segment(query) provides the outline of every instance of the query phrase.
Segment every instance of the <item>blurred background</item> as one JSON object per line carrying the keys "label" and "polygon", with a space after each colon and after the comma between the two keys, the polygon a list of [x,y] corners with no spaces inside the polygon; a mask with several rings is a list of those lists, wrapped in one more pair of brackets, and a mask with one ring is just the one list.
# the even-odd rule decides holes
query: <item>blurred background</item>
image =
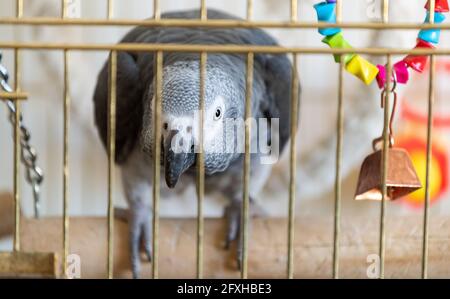
{"label": "blurred background", "polygon": [[[298,143],[298,184],[297,215],[319,215],[332,217],[334,205],[333,193],[335,166],[337,90],[338,66],[330,55],[304,55],[299,57],[298,66],[302,88],[300,125]],[[72,51],[70,61],[71,102],[70,133],[70,215],[107,215],[107,158],[93,124],[92,94],[97,75],[107,56],[107,52],[86,52]],[[46,173],[42,189],[42,212],[44,216],[62,215],[63,66],[63,54],[56,51],[30,51],[23,52],[22,89],[31,95],[23,105],[24,121],[31,131],[33,144],[38,152],[38,163]],[[381,134],[383,113],[380,107],[379,91],[375,84],[369,87],[345,72],[345,129],[343,170],[344,176],[342,217],[379,221],[379,204],[372,202],[353,202],[357,176],[364,157],[370,153],[372,140]],[[445,98],[450,92],[450,57],[439,57],[437,68],[435,130],[434,136],[431,191],[432,215],[446,215],[450,213],[450,205],[448,187],[450,110]],[[421,178],[425,177],[425,156],[428,73],[418,75],[411,71],[412,77],[409,85],[399,87],[400,112],[395,118],[395,132],[398,145],[409,150]],[[109,43],[117,42],[130,28],[124,27],[16,27],[1,25],[0,40],[5,41],[35,41]],[[288,190],[288,151],[274,169],[270,180],[258,199],[270,216],[287,216]],[[384,32],[346,29],[345,36],[354,47],[389,47],[412,48],[415,44],[416,30],[397,30]],[[12,129],[5,104],[0,102],[0,191],[13,192],[13,150]],[[366,21],[378,22],[380,18],[380,0],[345,0],[343,4],[343,20],[347,22]],[[270,29],[270,33],[284,46],[326,47],[316,30],[300,29]],[[161,216],[166,217],[196,217],[196,199],[194,185],[186,194],[161,200]],[[390,22],[422,23],[424,16],[423,1],[391,0]],[[141,0],[116,0],[114,18],[146,19],[153,16],[153,1]],[[289,20],[289,1],[277,0],[256,0],[254,4],[254,20]],[[389,215],[408,214],[422,218],[424,193],[423,189],[405,198],[388,204]],[[25,16],[60,16],[60,0],[24,0]],[[80,16],[84,18],[106,18],[106,0],[80,0]],[[207,0],[208,7],[220,9],[244,18],[246,14],[245,0]],[[163,0],[161,4],[162,12],[198,8],[199,0]],[[223,212],[224,200],[220,198],[208,198],[204,205],[207,217],[221,217]],[[304,21],[316,21],[313,5],[319,1],[299,1],[298,19]],[[32,216],[32,192],[22,175],[20,190],[23,200],[24,215]],[[15,0],[1,0],[0,17],[15,16]],[[125,206],[118,170],[115,200],[118,206]],[[13,51],[2,50],[4,57],[2,62],[12,73],[13,67]],[[440,47],[448,47],[450,42],[448,31],[443,31]],[[385,64],[385,57],[365,57],[376,63]],[[0,241],[0,249],[10,248],[9,238]]]}

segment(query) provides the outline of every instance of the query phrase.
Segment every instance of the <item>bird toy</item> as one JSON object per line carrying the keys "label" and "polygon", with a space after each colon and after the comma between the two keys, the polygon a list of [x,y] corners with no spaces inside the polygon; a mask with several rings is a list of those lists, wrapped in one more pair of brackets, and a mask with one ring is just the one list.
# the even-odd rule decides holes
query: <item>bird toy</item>
{"label": "bird toy", "polygon": [[[393,94],[394,98],[393,108],[389,124],[389,144],[386,157],[388,165],[386,179],[387,192],[386,196],[387,200],[393,200],[420,189],[422,185],[418,177],[411,160],[406,150],[393,147],[394,141],[392,126],[397,100],[397,95],[395,91],[397,84],[406,84],[409,79],[409,69],[422,73],[428,61],[428,55],[408,55],[392,66],[391,80],[393,81],[393,88],[389,92]],[[355,200],[382,200],[381,182],[382,174],[382,150],[377,148],[378,143],[383,141],[383,136],[372,141],[374,152],[365,159],[362,165],[355,196]],[[345,54],[334,54],[335,63],[345,63],[345,69],[368,85],[376,79],[378,87],[383,90],[381,94],[381,107],[384,108],[386,99],[386,82],[387,74],[386,66],[373,64],[359,55],[352,53]],[[318,30],[324,37],[321,41],[334,49],[351,49],[352,47],[345,39],[342,33],[342,29],[338,27],[325,27]],[[434,49],[439,43],[441,28],[420,29],[416,44],[415,49],[425,48]],[[319,22],[336,23],[336,0],[328,0],[314,5]],[[445,20],[444,12],[449,12],[448,0],[435,0],[434,11],[434,23],[439,24]],[[425,6],[427,11],[424,23],[431,23],[430,1],[428,0]]]}
{"label": "bird toy", "polygon": [[[335,54],[334,57],[336,63],[345,63],[345,69],[368,85],[376,79],[378,85],[380,89],[384,88],[386,81],[386,70],[385,66],[381,65],[376,66],[359,55],[350,53],[345,55]],[[424,70],[429,56],[423,55],[409,55],[404,58],[393,65],[393,71],[399,84],[406,84],[409,79],[409,67],[420,73]],[[334,49],[352,49],[351,45],[346,41],[342,33],[342,29],[338,27],[320,28],[319,33],[325,37],[321,40]],[[415,49],[423,48],[434,49],[439,42],[441,29],[423,29],[419,32]],[[318,20],[322,22],[332,23],[336,23],[336,0],[329,0],[316,4],[314,7],[317,13]],[[439,24],[445,20],[444,12],[449,12],[448,0],[435,0],[434,23]],[[427,11],[424,23],[430,23],[430,1],[428,0],[425,6]]]}

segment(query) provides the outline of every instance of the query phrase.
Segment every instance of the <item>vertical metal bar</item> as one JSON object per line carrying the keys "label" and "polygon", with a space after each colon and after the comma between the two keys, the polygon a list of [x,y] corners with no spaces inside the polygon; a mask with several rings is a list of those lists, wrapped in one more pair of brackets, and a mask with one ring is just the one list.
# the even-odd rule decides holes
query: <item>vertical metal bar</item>
{"label": "vertical metal bar", "polygon": [[155,20],[159,20],[161,17],[160,5],[160,1],[158,0],[154,0],[153,4],[154,10],[154,18]]}
{"label": "vertical metal bar", "polygon": [[242,246],[242,259],[241,278],[246,279],[248,276],[248,237],[249,215],[249,194],[250,172],[250,157],[251,119],[251,103],[253,83],[254,54],[255,53],[249,52],[247,56],[246,86],[245,118],[245,156],[244,161],[243,194],[242,216],[241,218],[242,224],[241,228]]}
{"label": "vertical metal bar", "polygon": [[249,21],[253,19],[253,0],[247,0],[247,13],[246,17],[247,21]]}
{"label": "vertical metal bar", "polygon": [[67,9],[68,1],[70,0],[62,0],[62,4],[61,13],[63,19],[67,17]]}
{"label": "vertical metal bar", "polygon": [[[430,72],[429,79],[428,102],[427,138],[426,178],[425,187],[424,219],[423,222],[423,237],[422,260],[422,278],[424,279],[428,278],[428,254],[429,220],[430,191],[430,183],[432,152],[433,119],[434,101],[435,96],[434,92],[435,78],[436,64],[434,55],[430,55]],[[435,0],[431,0],[429,9],[430,13],[430,23],[434,23]]]}
{"label": "vertical metal bar", "polygon": [[[20,154],[20,104],[17,99],[15,102],[15,110],[14,143],[14,182],[13,180],[14,188],[14,220],[14,251],[20,251],[20,201],[19,190]],[[15,62],[16,76],[15,80],[19,80],[18,72],[19,62],[19,53],[15,50]],[[19,84],[15,81],[15,90],[17,93],[19,90]]]}
{"label": "vertical metal bar", "polygon": [[[382,198],[380,208],[380,233],[379,237],[380,279],[384,279],[385,253],[385,214],[386,206],[387,186],[386,182],[387,178],[388,158],[389,138],[389,112],[391,85],[392,61],[391,55],[387,55],[387,62],[386,83],[385,90],[384,109],[383,143],[382,154],[382,180],[381,184],[382,190]],[[389,0],[383,0],[382,5],[382,22],[386,24],[389,20]]]}
{"label": "vertical metal bar", "polygon": [[207,19],[207,13],[206,0],[201,0],[201,2],[200,17],[202,21],[206,21]]}
{"label": "vertical metal bar", "polygon": [[[341,63],[339,64],[338,83],[338,96],[337,119],[337,135],[336,156],[335,179],[335,191],[334,218],[333,256],[333,272],[332,274],[335,279],[339,278],[339,254],[340,232],[341,205],[342,187],[342,174],[341,172],[342,160],[344,125],[343,90],[343,76],[344,70],[343,55],[341,55]],[[337,22],[342,22],[342,0],[338,0],[336,8]]]}
{"label": "vertical metal bar", "polygon": [[387,23],[389,20],[389,0],[383,0],[382,5],[382,21],[383,23]]}
{"label": "vertical metal bar", "polygon": [[205,98],[206,73],[207,53],[203,51],[200,55],[200,86],[199,109],[199,136],[198,140],[199,144],[197,167],[197,196],[198,200],[197,211],[197,278],[203,278],[203,264],[204,230],[203,203],[204,201],[204,181],[205,177],[204,170],[204,151],[203,147],[204,131],[204,120]]}
{"label": "vertical metal bar", "polygon": [[64,110],[64,114],[63,153],[63,266],[64,272],[67,268],[67,258],[69,250],[69,238],[68,234],[69,224],[68,214],[69,200],[68,184],[69,180],[69,131],[70,109],[69,78],[69,68],[68,64],[69,56],[68,50],[64,50]]}
{"label": "vertical metal bar", "polygon": [[113,17],[114,9],[114,0],[107,0],[107,19],[111,19]]}
{"label": "vertical metal bar", "polygon": [[297,22],[298,17],[298,0],[291,0],[290,12],[291,14],[291,22]]}
{"label": "vertical metal bar", "polygon": [[294,277],[294,239],[295,217],[296,188],[297,152],[297,141],[296,134],[297,136],[298,116],[298,83],[297,60],[297,54],[293,53],[292,83],[291,86],[291,119],[290,128],[291,132],[290,155],[290,172],[289,195],[288,220],[288,254],[287,275],[290,280]]}
{"label": "vertical metal bar", "polygon": [[153,122],[154,130],[154,138],[153,151],[154,155],[153,159],[153,252],[152,275],[154,279],[158,278],[158,256],[159,250],[158,246],[159,234],[159,211],[160,189],[160,175],[161,135],[161,117],[162,109],[161,104],[163,72],[162,73],[163,66],[163,51],[157,51],[156,56],[156,73],[155,88],[154,123]]}
{"label": "vertical metal bar", "polygon": [[[67,267],[67,258],[69,250],[69,238],[68,234],[69,226],[68,212],[69,200],[68,186],[69,178],[69,132],[70,110],[69,68],[69,53],[67,49],[63,52],[64,58],[64,83],[63,94],[64,98],[63,119],[63,182],[63,252],[63,274],[65,278]],[[67,17],[67,0],[63,0],[62,5],[62,17],[63,19]]]}
{"label": "vertical metal bar", "polygon": [[22,18],[23,16],[24,4],[23,0],[16,0],[16,17],[18,18]]}
{"label": "vertical metal bar", "polygon": [[[19,193],[20,167],[20,104],[18,100],[15,103],[15,111],[14,142],[14,176],[13,180],[14,202],[14,241],[13,239],[14,247],[14,251],[20,251],[20,197]],[[14,72],[15,76],[14,83],[14,88],[15,92],[20,92],[21,88],[20,84],[21,78],[21,57],[19,49],[14,49]],[[16,18],[22,18],[23,14],[23,0],[16,0]]]}
{"label": "vertical metal bar", "polygon": [[384,116],[383,137],[382,160],[382,183],[381,181],[382,197],[380,215],[380,229],[379,242],[380,272],[380,278],[383,279],[384,277],[385,255],[385,213],[386,207],[387,187],[388,157],[389,144],[390,142],[389,138],[390,106],[391,83],[392,63],[392,59],[390,53],[387,57],[387,67],[385,92],[384,105]]}
{"label": "vertical metal bar", "polygon": [[[248,276],[248,233],[249,211],[249,201],[250,199],[249,194],[250,172],[250,147],[251,119],[250,121],[251,113],[251,102],[253,82],[254,53],[248,52],[247,57],[246,84],[245,120],[245,149],[244,162],[243,185],[243,197],[241,221],[241,230],[240,237],[242,241],[241,244],[242,248],[238,248],[238,253],[241,249],[241,258],[242,262],[241,269],[241,278],[245,280]],[[250,21],[253,17],[253,0],[247,0],[247,21]]]}
{"label": "vertical metal bar", "polygon": [[115,152],[116,128],[116,100],[117,90],[116,92],[117,84],[117,51],[112,51],[110,58],[110,74],[109,87],[110,91],[109,95],[108,112],[108,214],[108,260],[107,264],[108,272],[108,278],[113,279],[113,262],[114,254],[113,250],[114,242],[114,204],[113,200],[114,186],[114,174]]}

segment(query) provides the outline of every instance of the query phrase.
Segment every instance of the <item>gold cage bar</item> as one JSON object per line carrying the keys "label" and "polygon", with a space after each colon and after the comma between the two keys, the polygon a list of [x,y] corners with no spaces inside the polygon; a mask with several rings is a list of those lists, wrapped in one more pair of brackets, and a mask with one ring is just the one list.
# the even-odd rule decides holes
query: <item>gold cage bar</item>
{"label": "gold cage bar", "polygon": [[114,12],[114,0],[107,0],[107,18],[108,20],[112,19]]}
{"label": "gold cage bar", "polygon": [[[339,253],[340,231],[341,204],[342,190],[342,175],[341,171],[342,163],[343,139],[344,129],[344,119],[343,96],[344,63],[339,63],[338,82],[338,96],[337,111],[336,132],[337,134],[335,171],[334,210],[333,240],[333,256],[332,277],[336,279],[339,278]],[[337,0],[336,5],[336,12],[337,22],[342,22],[342,0]],[[341,62],[343,57],[342,55],[341,55]]]}
{"label": "gold cage bar", "polygon": [[[15,108],[14,123],[14,176],[13,180],[14,198],[15,207],[14,208],[14,242],[14,251],[16,252],[20,251],[21,247],[20,240],[20,198],[19,190],[20,178],[20,112],[20,103],[17,101],[14,102]],[[14,90],[19,93],[21,90],[21,63],[22,63],[20,50],[16,48],[14,51]],[[16,0],[16,15],[17,19],[23,18],[23,0]]]}
{"label": "gold cage bar", "polygon": [[24,100],[28,99],[29,96],[28,93],[22,92],[0,92],[0,100]]}
{"label": "gold cage bar", "polygon": [[288,214],[288,248],[287,257],[288,255],[287,264],[287,277],[290,279],[294,278],[294,244],[295,222],[296,185],[297,162],[297,141],[298,119],[298,92],[299,86],[298,77],[297,54],[293,54],[293,59],[291,91],[291,119],[290,130],[291,134],[290,149],[290,160],[289,164],[290,170],[289,193]]}
{"label": "gold cage bar", "polygon": [[391,55],[387,55],[386,82],[385,88],[384,109],[383,141],[382,152],[382,157],[381,161],[382,165],[382,179],[381,183],[382,195],[382,199],[380,205],[380,222],[379,245],[379,252],[380,264],[379,266],[380,274],[379,278],[384,279],[385,253],[385,223],[387,188],[388,155],[389,143],[390,142],[389,137],[390,107],[391,81],[390,75],[392,72],[392,59]]}
{"label": "gold cage bar", "polygon": [[305,55],[330,54],[347,54],[351,53],[383,56],[387,54],[394,55],[403,55],[407,54],[418,55],[432,55],[437,56],[450,55],[450,48],[428,49],[380,48],[365,48],[343,49],[337,49],[317,47],[293,47],[248,45],[248,46],[237,45],[185,44],[175,44],[153,43],[140,44],[132,43],[111,44],[81,43],[55,43],[33,42],[0,42],[0,48],[9,49],[48,50],[60,50],[97,51],[127,51],[146,52],[150,51],[177,52],[188,52],[197,53],[204,52],[211,53],[246,54],[250,52],[257,54],[263,53],[268,54],[284,54],[293,53]]}
{"label": "gold cage bar", "polygon": [[153,8],[154,12],[153,15],[154,21],[156,21],[160,20],[161,14],[160,5],[160,1],[158,0],[154,0],[153,4]]}
{"label": "gold cage bar", "polygon": [[[428,242],[429,236],[429,216],[430,194],[430,184],[432,153],[433,120],[434,100],[434,89],[435,81],[436,63],[434,55],[430,55],[430,72],[429,79],[428,102],[427,136],[426,157],[426,170],[425,195],[424,208],[423,231],[422,263],[421,264],[422,278],[428,278],[428,256],[429,246]],[[434,11],[436,6],[436,0],[430,0],[430,11]],[[430,13],[429,23],[433,24],[435,21],[435,14]]]}
{"label": "gold cage bar", "polygon": [[107,269],[108,273],[107,276],[109,279],[113,278],[113,266],[114,262],[113,259],[114,255],[113,248],[114,242],[113,238],[114,234],[113,232],[114,216],[114,202],[113,198],[114,190],[115,149],[116,135],[116,108],[117,86],[117,51],[112,51],[110,56],[109,71],[109,89],[108,112],[108,203],[107,218],[108,232]]}
{"label": "gold cage bar", "polygon": [[[245,114],[245,152],[244,161],[243,184],[243,197],[241,221],[242,225],[241,227],[242,253],[241,278],[246,279],[248,276],[248,247],[249,213],[250,198],[249,194],[250,174],[250,157],[251,135],[251,102],[253,87],[253,76],[254,58],[254,54],[250,52],[247,56],[246,85]],[[239,247],[238,252],[241,250]]]}
{"label": "gold cage bar", "polygon": [[[63,50],[64,81],[63,86],[63,98],[64,102],[63,113],[63,185],[63,220],[62,227],[63,233],[62,256],[63,278],[67,275],[66,271],[68,266],[67,258],[69,254],[69,217],[68,219],[69,211],[69,140],[70,107],[69,68],[69,50]],[[62,0],[62,19],[68,17],[67,10],[68,0]]]}
{"label": "gold cage bar", "polygon": [[200,81],[199,108],[199,126],[198,139],[199,147],[197,157],[198,157],[197,166],[197,196],[198,200],[197,207],[197,278],[203,278],[203,266],[204,258],[203,260],[204,248],[204,220],[203,209],[205,186],[204,156],[204,147],[203,143],[204,137],[204,121],[206,78],[207,55],[204,51],[200,55],[200,72],[199,76]]}
{"label": "gold cage bar", "polygon": [[258,21],[219,19],[209,20],[205,22],[198,19],[161,19],[160,14],[159,5],[156,11],[156,18],[144,20],[128,19],[108,19],[90,18],[78,19],[72,18],[63,20],[53,17],[26,17],[19,19],[10,17],[0,18],[0,25],[20,25],[51,26],[135,26],[158,27],[194,27],[217,28],[269,28],[292,29],[305,29],[328,28],[358,29],[379,30],[407,30],[441,28],[439,29],[450,30],[450,24],[438,24],[404,23],[400,22],[392,23],[347,22],[339,23],[309,22],[273,21]]}
{"label": "gold cage bar", "polygon": [[[391,80],[390,75],[392,72],[392,56],[387,54],[386,81],[385,90],[385,98],[381,100],[384,101],[384,116],[383,135],[382,158],[381,160],[382,166],[381,184],[382,198],[380,205],[380,221],[379,244],[379,256],[380,260],[379,271],[379,278],[384,280],[385,256],[385,242],[386,238],[385,233],[385,223],[387,188],[388,155],[390,132],[389,133],[390,112],[389,114],[390,108]],[[389,20],[389,0],[383,0],[382,5],[382,21],[385,25]]]}
{"label": "gold cage bar", "polygon": [[158,266],[159,250],[158,252],[159,238],[159,212],[160,190],[160,166],[161,146],[160,148],[161,140],[161,125],[162,103],[163,58],[163,51],[156,51],[156,65],[155,63],[156,71],[154,91],[155,93],[154,101],[155,99],[154,120],[154,140],[153,151],[154,157],[153,164],[153,246],[152,269],[152,276],[155,280],[159,275]]}

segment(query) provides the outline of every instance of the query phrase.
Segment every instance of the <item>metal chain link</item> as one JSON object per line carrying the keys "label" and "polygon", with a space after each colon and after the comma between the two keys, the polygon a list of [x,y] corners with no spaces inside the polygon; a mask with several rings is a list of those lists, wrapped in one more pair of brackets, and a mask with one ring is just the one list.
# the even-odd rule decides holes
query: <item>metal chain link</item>
{"label": "metal chain link", "polygon": [[[34,199],[34,213],[36,218],[39,218],[40,214],[40,187],[44,177],[42,169],[36,165],[38,156],[36,151],[30,144],[31,134],[24,124],[22,114],[19,115],[19,125],[21,134],[20,138],[21,154],[21,160],[26,169],[26,180],[31,185]],[[2,54],[0,51],[0,85],[3,90],[7,92],[13,92],[13,90],[8,83],[9,75],[7,69],[1,64]],[[15,123],[15,113],[16,111],[14,101],[10,100],[5,100],[9,111],[9,120],[14,129]]]}

